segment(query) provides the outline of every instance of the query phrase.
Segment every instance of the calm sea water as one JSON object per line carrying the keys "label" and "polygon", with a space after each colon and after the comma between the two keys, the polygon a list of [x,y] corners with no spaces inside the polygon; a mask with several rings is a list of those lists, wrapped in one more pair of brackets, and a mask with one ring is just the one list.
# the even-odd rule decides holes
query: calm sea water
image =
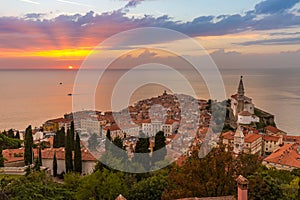
{"label": "calm sea water", "polygon": [[[0,70],[0,130],[12,128],[23,130],[30,124],[34,126],[39,126],[48,119],[62,116],[65,113],[72,112],[72,96],[67,95],[73,91],[73,86],[77,71],[75,70]],[[293,135],[300,135],[300,69],[231,69],[221,70],[226,90],[227,97],[236,92],[240,75],[244,75],[244,84],[247,96],[252,98],[256,106],[275,115],[275,120],[279,128],[284,130]],[[95,98],[96,104],[96,109],[104,111],[110,110],[110,97],[115,82],[123,72],[122,70],[113,70],[106,73],[102,81],[99,82]],[[138,100],[161,94],[166,88],[156,84],[139,87],[133,94],[129,102],[132,103]],[[201,77],[193,72],[186,71],[186,76],[195,90],[198,97],[204,99],[208,99],[209,95],[206,87]],[[181,83],[176,77],[172,77],[168,71],[157,71],[157,76],[160,76],[175,86],[180,87]],[[138,75],[141,77],[149,75],[148,71],[140,71]],[[84,94],[73,94],[76,95],[86,95]]]}

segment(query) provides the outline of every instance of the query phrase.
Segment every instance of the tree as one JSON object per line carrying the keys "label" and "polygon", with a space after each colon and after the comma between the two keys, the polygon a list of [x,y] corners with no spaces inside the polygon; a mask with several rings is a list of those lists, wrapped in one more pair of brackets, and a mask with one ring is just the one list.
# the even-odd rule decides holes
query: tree
{"label": "tree", "polygon": [[97,133],[96,135],[95,133],[91,135],[88,141],[88,148],[93,151],[94,149],[95,151],[98,144],[98,138]]}
{"label": "tree", "polygon": [[2,152],[2,148],[0,145],[0,167],[4,167],[4,158]]}
{"label": "tree", "polygon": [[111,151],[113,156],[119,159],[127,158],[126,157],[127,155],[124,149],[123,142],[121,138],[120,137],[116,137],[113,141],[112,144],[115,145],[110,147],[110,151]]}
{"label": "tree", "polygon": [[53,162],[53,176],[56,177],[57,175],[57,164],[56,151],[54,151]]}
{"label": "tree", "polygon": [[149,170],[150,165],[149,160],[150,162],[149,151],[150,153],[149,147],[150,145],[149,138],[145,138],[145,136],[142,132],[136,144],[134,157],[133,160],[135,162],[141,164],[144,168],[145,170]]}
{"label": "tree", "polygon": [[80,140],[79,134],[77,132],[76,137],[75,147],[74,158],[74,164],[75,172],[78,172],[80,175],[82,172],[82,157],[81,153]]}
{"label": "tree", "polygon": [[165,136],[163,131],[159,131],[155,136],[155,145],[153,149],[152,160],[153,164],[155,162],[162,161],[164,160],[167,153],[165,140],[166,140]]}
{"label": "tree", "polygon": [[70,133],[71,133],[70,138],[70,144],[73,151],[75,148],[74,137],[75,139],[75,133],[74,122],[73,121],[71,122]]}
{"label": "tree", "polygon": [[72,145],[71,147],[72,143],[71,144],[72,137],[71,130],[69,129],[68,128],[67,132],[65,149],[65,160],[66,172],[72,172],[73,170],[72,153]]}
{"label": "tree", "polygon": [[126,197],[128,191],[127,186],[123,178],[124,174],[120,172],[114,173],[106,169],[103,169],[103,171],[97,171],[94,173],[83,178],[79,188],[78,189],[76,195],[76,199],[81,200],[91,199],[98,200],[104,199],[111,200],[115,199],[120,193]]}
{"label": "tree", "polygon": [[15,138],[14,133],[15,132],[11,129],[9,129],[8,133],[7,131],[7,136],[10,138]]}
{"label": "tree", "polygon": [[25,165],[28,165],[33,163],[33,139],[31,125],[27,127],[25,132],[25,136],[24,147],[25,145],[24,153],[24,157]]}
{"label": "tree", "polygon": [[38,165],[41,166],[42,166],[42,150],[40,146],[38,149]]}
{"label": "tree", "polygon": [[282,190],[280,188],[280,184],[277,179],[276,179],[272,177],[268,174],[268,169],[263,169],[261,170],[254,173],[256,174],[249,176],[249,199],[270,200],[274,200],[281,199],[283,196]]}
{"label": "tree", "polygon": [[105,149],[106,151],[110,151],[111,149],[111,138],[110,129],[108,129],[106,135],[105,145]]}
{"label": "tree", "polygon": [[234,158],[228,150],[226,153],[224,145],[218,148],[214,148],[206,157],[202,158],[198,158],[198,152],[194,151],[192,155],[182,167],[173,167],[170,173],[169,177],[169,181],[163,194],[161,199],[175,199],[191,197],[200,197],[223,196],[232,195],[236,193],[235,171]]}
{"label": "tree", "polygon": [[16,139],[20,139],[20,136],[19,131],[17,131],[15,137]]}
{"label": "tree", "polygon": [[158,174],[160,175],[155,175],[148,178],[144,179],[137,183],[133,185],[133,186],[129,193],[129,198],[127,199],[138,200],[142,199],[145,200],[157,200],[161,199],[161,197],[167,183],[167,176],[165,176]]}

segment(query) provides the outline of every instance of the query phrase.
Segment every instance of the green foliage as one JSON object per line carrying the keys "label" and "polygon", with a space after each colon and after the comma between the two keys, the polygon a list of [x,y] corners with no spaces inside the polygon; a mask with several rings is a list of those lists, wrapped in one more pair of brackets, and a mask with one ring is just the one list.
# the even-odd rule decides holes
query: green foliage
{"label": "green foliage", "polygon": [[70,200],[74,199],[74,194],[70,191],[62,184],[58,184],[52,181],[50,177],[47,177],[44,172],[34,172],[27,176],[22,176],[17,179],[12,180],[11,182],[4,187],[4,191],[9,195],[9,199],[14,200],[21,200],[25,199],[30,200],[42,199],[49,200],[55,199],[56,200]]}
{"label": "green foliage", "polygon": [[79,173],[80,175],[82,172],[82,157],[81,153],[80,138],[77,132],[76,137],[75,147],[74,156],[74,166],[75,172]]}
{"label": "green foliage", "polygon": [[126,197],[127,195],[128,189],[126,184],[123,178],[124,174],[119,172],[115,173],[112,172],[106,169],[103,169],[103,171],[97,171],[94,173],[83,178],[79,188],[78,189],[76,195],[76,199],[80,200],[93,199],[98,200],[102,199],[113,200],[120,194],[121,194]]}
{"label": "green foliage", "polygon": [[185,165],[181,167],[174,167],[171,171],[169,178],[169,182],[166,189],[163,194],[162,199],[173,199],[189,197],[196,197],[219,196],[223,196],[230,195],[234,194],[236,190],[235,173],[235,162],[230,152],[226,152],[224,146],[220,146],[220,148],[214,148],[205,158],[199,159],[197,152],[193,152],[193,154]]}
{"label": "green foliage", "polygon": [[24,157],[25,165],[28,165],[33,163],[33,139],[31,125],[27,127],[25,132],[25,136],[24,147],[25,145],[24,153]]}
{"label": "green foliage", "polygon": [[139,199],[148,200],[160,200],[163,192],[167,183],[167,176],[164,176],[160,174],[158,175],[149,177],[149,178],[142,180],[134,185],[129,194],[129,199],[136,200],[141,200]]}
{"label": "green foliage", "polygon": [[3,149],[15,149],[20,147],[21,145],[21,141],[19,139],[15,139],[7,137],[6,134],[2,133],[0,133],[0,147],[1,145]]}

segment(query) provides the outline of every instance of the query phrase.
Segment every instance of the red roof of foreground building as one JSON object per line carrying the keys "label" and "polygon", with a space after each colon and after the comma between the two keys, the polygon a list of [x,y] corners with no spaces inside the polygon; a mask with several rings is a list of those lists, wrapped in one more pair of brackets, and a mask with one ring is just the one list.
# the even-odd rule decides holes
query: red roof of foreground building
{"label": "red roof of foreground building", "polygon": [[230,131],[223,133],[222,134],[223,139],[232,140],[234,140],[234,132]]}
{"label": "red roof of foreground building", "polygon": [[268,141],[277,142],[279,141],[280,137],[277,136],[265,135],[264,134],[263,139],[264,141]]}
{"label": "red roof of foreground building", "polygon": [[[5,163],[15,162],[24,160],[24,148],[20,148],[18,149],[6,149],[2,151],[3,156],[5,159]],[[43,150],[42,151],[42,158],[45,159],[53,159],[54,153],[56,150],[56,156],[58,160],[63,160],[65,159],[65,155],[64,148],[47,148]],[[82,149],[82,160],[85,161],[97,161],[97,159],[86,149]],[[34,149],[34,157],[36,158],[38,154],[37,149]],[[74,158],[74,153],[73,156]]]}
{"label": "red roof of foreground building", "polygon": [[271,155],[264,159],[265,162],[268,162],[282,165],[289,166],[293,167],[300,168],[300,155],[297,150],[299,148],[299,144],[285,144],[284,146],[279,149],[274,151]]}
{"label": "red roof of foreground building", "polygon": [[273,133],[277,133],[282,131],[281,130],[273,126],[268,126],[264,128],[266,129],[264,130],[269,131]]}
{"label": "red roof of foreground building", "polygon": [[257,140],[262,137],[261,135],[257,134],[253,134],[255,133],[251,134],[248,134],[246,135],[244,140],[246,144],[247,143],[252,143],[256,141]]}

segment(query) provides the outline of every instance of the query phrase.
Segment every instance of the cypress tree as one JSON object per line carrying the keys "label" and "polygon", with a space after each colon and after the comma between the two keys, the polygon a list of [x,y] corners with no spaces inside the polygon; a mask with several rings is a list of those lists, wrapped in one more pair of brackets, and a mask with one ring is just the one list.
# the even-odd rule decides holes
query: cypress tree
{"label": "cypress tree", "polygon": [[53,163],[53,176],[56,177],[57,175],[57,164],[56,151],[54,152]]}
{"label": "cypress tree", "polygon": [[[159,131],[155,136],[155,145],[153,149],[152,161],[155,162],[164,160],[167,153],[165,141],[166,139],[163,131]],[[159,149],[159,153],[158,151]]]}
{"label": "cypress tree", "polygon": [[18,130],[15,136],[16,139],[20,139],[20,135]]}
{"label": "cypress tree", "polygon": [[58,137],[59,143],[59,145],[58,143],[59,147],[65,147],[65,129],[63,126],[60,131],[58,136],[59,138]]}
{"label": "cypress tree", "polygon": [[53,146],[54,148],[58,148],[59,146],[59,138],[60,130],[57,130],[53,138]]}
{"label": "cypress tree", "polygon": [[[133,160],[135,162],[137,162],[143,166],[145,170],[149,170],[150,164],[150,157],[149,153],[150,153],[149,147],[150,145],[149,138],[145,138],[145,137],[144,133],[141,133],[140,137],[137,142],[136,144],[134,157]],[[144,154],[141,154],[142,153]]]}
{"label": "cypress tree", "polygon": [[15,136],[14,135],[14,131],[11,129],[9,129],[7,133],[7,136],[10,138],[14,138]]}
{"label": "cypress tree", "polygon": [[71,132],[70,141],[71,143],[70,144],[73,151],[75,148],[75,144],[74,140],[75,134],[74,123],[72,120],[71,125]]}
{"label": "cypress tree", "polygon": [[38,165],[41,166],[42,166],[42,154],[41,147],[39,147],[38,150]]}
{"label": "cypress tree", "polygon": [[25,145],[24,152],[24,157],[25,165],[27,165],[32,164],[33,160],[33,139],[31,125],[27,127],[25,132],[25,136],[24,147]]}
{"label": "cypress tree", "polygon": [[67,131],[67,135],[65,141],[66,141],[65,150],[65,160],[66,172],[70,172],[73,171],[72,153],[71,138],[72,140],[71,135],[71,131],[69,128]]}
{"label": "cypress tree", "polygon": [[80,142],[80,138],[77,132],[76,137],[75,147],[74,158],[74,164],[75,172],[78,172],[80,175],[82,172],[82,158],[81,151]]}
{"label": "cypress tree", "polygon": [[2,152],[2,148],[0,145],[0,167],[4,167],[4,158]]}
{"label": "cypress tree", "polygon": [[108,129],[106,135],[105,145],[105,149],[106,151],[110,151],[111,149],[111,138],[110,129]]}

